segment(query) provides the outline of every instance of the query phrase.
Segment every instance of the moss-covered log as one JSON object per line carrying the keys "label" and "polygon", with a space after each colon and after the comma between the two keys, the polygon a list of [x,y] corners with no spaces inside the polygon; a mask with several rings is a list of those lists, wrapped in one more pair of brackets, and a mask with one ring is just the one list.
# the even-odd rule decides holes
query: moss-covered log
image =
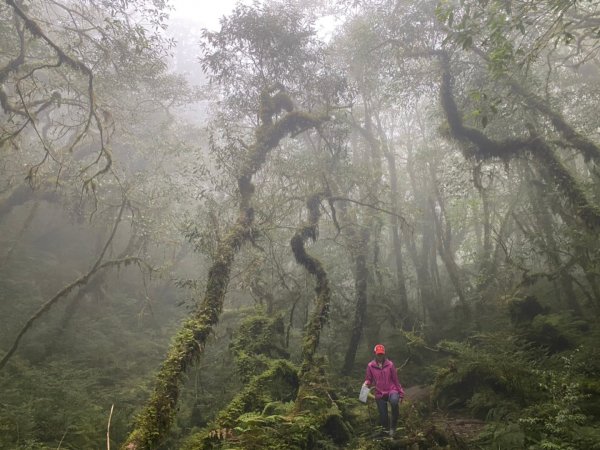
{"label": "moss-covered log", "polygon": [[251,380],[249,384],[234,398],[227,408],[220,412],[216,420],[216,426],[223,428],[230,428],[234,426],[237,420],[242,414],[253,411],[261,412],[268,403],[279,401],[284,402],[292,401],[296,395],[299,383],[297,369],[293,364],[286,360],[281,359],[272,361],[268,369]]}
{"label": "moss-covered log", "polygon": [[[279,86],[275,89],[268,89],[262,93],[260,106],[262,123],[255,133],[255,142],[249,149],[238,177],[238,183],[240,199],[240,211],[236,223],[230,228],[225,237],[218,245],[215,258],[209,271],[204,298],[194,313],[184,323],[174,340],[156,378],[156,382],[152,396],[144,409],[137,418],[133,430],[122,448],[128,450],[144,450],[156,448],[170,428],[174,418],[183,375],[194,360],[201,355],[208,336],[213,326],[217,324],[221,313],[235,255],[241,246],[251,237],[254,214],[251,204],[254,188],[252,178],[265,162],[269,152],[274,149],[285,136],[294,135],[314,127],[318,127],[326,118],[292,110],[291,99],[283,100],[287,96]],[[283,109],[289,111],[275,122],[271,119]],[[272,95],[274,90],[279,90],[278,94]]]}

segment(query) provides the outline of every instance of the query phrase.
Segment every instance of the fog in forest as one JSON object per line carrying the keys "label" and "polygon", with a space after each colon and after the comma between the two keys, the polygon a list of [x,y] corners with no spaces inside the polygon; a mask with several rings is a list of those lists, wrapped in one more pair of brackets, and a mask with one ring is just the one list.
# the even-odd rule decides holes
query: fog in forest
{"label": "fog in forest", "polygon": [[186,0],[5,0],[0,13],[0,450],[284,449],[529,449],[600,450],[600,14],[599,0],[273,0],[205,2]]}

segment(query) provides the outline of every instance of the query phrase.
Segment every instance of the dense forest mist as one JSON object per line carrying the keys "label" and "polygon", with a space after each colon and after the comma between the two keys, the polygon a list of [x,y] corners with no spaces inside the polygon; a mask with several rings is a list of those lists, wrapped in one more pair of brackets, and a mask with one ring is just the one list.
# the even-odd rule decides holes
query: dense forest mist
{"label": "dense forest mist", "polygon": [[[165,0],[5,0],[0,7],[0,448],[12,449],[506,449],[600,450],[600,170],[600,1],[590,0],[351,0],[266,0],[238,3],[215,29],[202,29],[186,17],[170,21],[171,6]],[[381,430],[373,392],[364,404],[357,398],[376,344],[384,344],[404,389],[398,429]]]}

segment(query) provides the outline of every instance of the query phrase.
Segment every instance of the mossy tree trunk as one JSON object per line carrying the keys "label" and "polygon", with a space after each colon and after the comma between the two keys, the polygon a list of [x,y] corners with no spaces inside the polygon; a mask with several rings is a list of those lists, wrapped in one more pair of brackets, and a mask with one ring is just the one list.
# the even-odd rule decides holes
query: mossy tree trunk
{"label": "mossy tree trunk", "polygon": [[[340,409],[332,398],[327,386],[325,370],[321,361],[317,362],[316,353],[322,330],[328,318],[331,295],[327,275],[320,261],[306,252],[304,245],[308,239],[315,241],[318,235],[318,225],[320,214],[320,201],[326,194],[318,193],[311,196],[307,202],[309,214],[308,219],[296,232],[291,241],[291,245],[296,261],[300,264],[312,275],[316,278],[316,294],[315,305],[305,332],[302,350],[302,360],[299,377],[299,387],[293,411],[298,415],[306,415],[313,416],[316,420],[314,425],[337,442],[347,441],[349,437],[349,430],[340,414]],[[315,427],[304,430],[308,435],[315,432]]]}
{"label": "mossy tree trunk", "polygon": [[[293,135],[318,126],[327,117],[318,117],[303,112],[293,111],[292,102],[280,86],[263,90],[260,100],[260,114],[261,124],[255,132],[255,142],[250,146],[237,179],[240,199],[239,212],[237,220],[218,244],[215,257],[209,270],[204,297],[193,314],[184,322],[182,327],[175,337],[167,356],[157,375],[153,394],[145,407],[136,419],[134,427],[122,448],[129,450],[144,450],[156,448],[169,430],[174,418],[183,375],[191,365],[202,353],[208,337],[212,329],[217,323],[221,313],[235,255],[240,248],[253,234],[254,211],[252,207],[252,199],[254,192],[253,177],[265,162],[268,155],[286,135]],[[273,116],[280,114],[284,109],[286,113],[274,122]]]}
{"label": "mossy tree trunk", "polygon": [[306,329],[302,349],[301,379],[314,365],[314,358],[319,341],[322,329],[328,317],[331,293],[326,272],[320,261],[306,252],[304,245],[308,239],[316,241],[318,234],[318,225],[320,214],[320,203],[325,194],[318,193],[312,195],[307,201],[307,207],[309,212],[308,221],[298,228],[290,243],[296,261],[301,265],[312,275],[316,278],[316,293],[315,306]]}

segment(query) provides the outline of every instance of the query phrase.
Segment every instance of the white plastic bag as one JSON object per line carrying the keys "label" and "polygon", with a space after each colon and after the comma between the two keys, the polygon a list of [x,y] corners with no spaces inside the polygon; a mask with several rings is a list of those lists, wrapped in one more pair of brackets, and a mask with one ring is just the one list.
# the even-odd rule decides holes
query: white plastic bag
{"label": "white plastic bag", "polygon": [[368,398],[369,391],[370,391],[368,386],[363,384],[360,391],[359,397],[359,401],[366,403]]}

